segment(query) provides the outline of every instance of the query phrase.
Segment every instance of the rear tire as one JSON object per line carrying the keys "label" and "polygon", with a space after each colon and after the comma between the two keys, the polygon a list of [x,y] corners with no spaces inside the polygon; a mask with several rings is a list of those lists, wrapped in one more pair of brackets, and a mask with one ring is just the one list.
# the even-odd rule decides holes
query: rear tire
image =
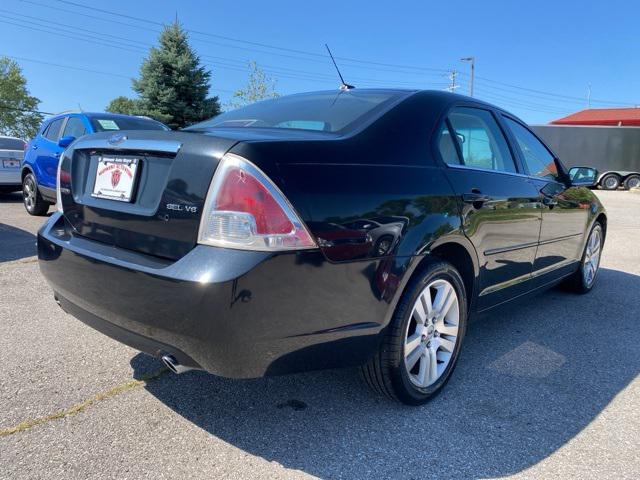
{"label": "rear tire", "polygon": [[633,188],[640,188],[640,175],[629,175],[625,180],[623,184],[625,190],[629,190]]}
{"label": "rear tire", "polygon": [[602,249],[604,242],[604,231],[600,222],[595,222],[591,230],[582,255],[579,269],[564,282],[563,286],[574,293],[585,294],[591,291],[595,284],[599,269]]}
{"label": "rear tire", "polygon": [[605,190],[616,190],[620,187],[621,183],[621,179],[619,175],[611,173],[606,175],[601,179],[599,183],[601,187]]}
{"label": "rear tire", "polygon": [[51,204],[43,198],[38,189],[36,179],[32,173],[28,173],[24,178],[22,187],[23,195],[23,201],[25,208],[30,215],[37,216],[42,216],[46,215]]}
{"label": "rear tire", "polygon": [[377,352],[361,369],[364,380],[375,391],[407,405],[421,405],[433,398],[440,392],[449,379],[456,365],[466,329],[467,319],[467,296],[462,278],[453,265],[442,260],[433,260],[407,285]]}

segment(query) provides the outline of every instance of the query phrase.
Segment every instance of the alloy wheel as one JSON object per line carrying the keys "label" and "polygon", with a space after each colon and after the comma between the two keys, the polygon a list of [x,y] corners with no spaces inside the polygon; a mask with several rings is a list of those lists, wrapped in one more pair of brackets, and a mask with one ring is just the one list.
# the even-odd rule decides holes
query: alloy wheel
{"label": "alloy wheel", "polygon": [[599,267],[602,241],[602,232],[600,227],[596,226],[592,231],[588,240],[583,261],[583,279],[586,286],[588,287],[592,285],[595,279]]}
{"label": "alloy wheel", "polygon": [[457,343],[460,318],[460,310],[458,295],[452,284],[442,279],[437,279],[427,285],[415,301],[405,334],[404,351],[404,363],[410,380],[416,387],[423,388],[430,386],[440,378],[451,361]]}
{"label": "alloy wheel", "polygon": [[34,183],[30,176],[26,178],[23,188],[23,197],[26,208],[31,211],[34,208],[36,200],[36,191]]}

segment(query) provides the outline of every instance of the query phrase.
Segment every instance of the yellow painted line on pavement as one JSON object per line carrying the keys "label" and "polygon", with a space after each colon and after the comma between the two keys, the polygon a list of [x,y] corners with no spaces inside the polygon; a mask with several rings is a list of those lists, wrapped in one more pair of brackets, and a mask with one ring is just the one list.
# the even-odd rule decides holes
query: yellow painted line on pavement
{"label": "yellow painted line on pavement", "polygon": [[74,405],[67,409],[45,416],[33,419],[26,420],[15,426],[0,430],[0,437],[8,436],[17,433],[23,432],[37,426],[68,417],[74,416],[84,411],[95,404],[146,384],[150,381],[157,379],[168,371],[165,367],[138,380],[132,380],[116,386],[106,391],[100,393],[84,401]]}

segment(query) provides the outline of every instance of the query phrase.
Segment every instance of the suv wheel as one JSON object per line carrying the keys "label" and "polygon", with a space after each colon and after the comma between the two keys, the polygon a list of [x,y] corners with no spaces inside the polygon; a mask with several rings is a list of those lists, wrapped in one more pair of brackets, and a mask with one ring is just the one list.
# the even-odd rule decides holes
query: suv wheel
{"label": "suv wheel", "polygon": [[39,216],[44,216],[48,211],[50,203],[44,200],[39,191],[37,185],[34,175],[31,172],[24,177],[22,189],[23,195],[23,200],[25,208],[30,215]]}
{"label": "suv wheel", "polygon": [[407,287],[392,319],[378,352],[361,368],[364,379],[374,390],[400,402],[411,405],[421,405],[435,396],[447,382],[456,364],[466,329],[467,315],[467,297],[461,276],[452,265],[444,261],[432,261]]}
{"label": "suv wheel", "polygon": [[607,174],[599,182],[602,188],[606,190],[617,190],[621,183],[621,179],[618,175],[614,174]]}

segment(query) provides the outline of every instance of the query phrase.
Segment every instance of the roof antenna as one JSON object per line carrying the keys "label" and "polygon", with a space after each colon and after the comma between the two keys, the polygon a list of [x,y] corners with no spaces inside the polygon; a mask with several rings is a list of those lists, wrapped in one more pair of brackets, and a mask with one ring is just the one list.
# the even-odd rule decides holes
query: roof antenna
{"label": "roof antenna", "polygon": [[84,113],[84,110],[82,108],[80,103],[78,101],[78,108],[81,113]]}
{"label": "roof antenna", "polygon": [[332,54],[327,44],[325,42],[325,46],[335,67],[341,81],[340,90],[343,91],[347,91],[355,88],[355,86],[345,83],[345,82],[338,67]]}

